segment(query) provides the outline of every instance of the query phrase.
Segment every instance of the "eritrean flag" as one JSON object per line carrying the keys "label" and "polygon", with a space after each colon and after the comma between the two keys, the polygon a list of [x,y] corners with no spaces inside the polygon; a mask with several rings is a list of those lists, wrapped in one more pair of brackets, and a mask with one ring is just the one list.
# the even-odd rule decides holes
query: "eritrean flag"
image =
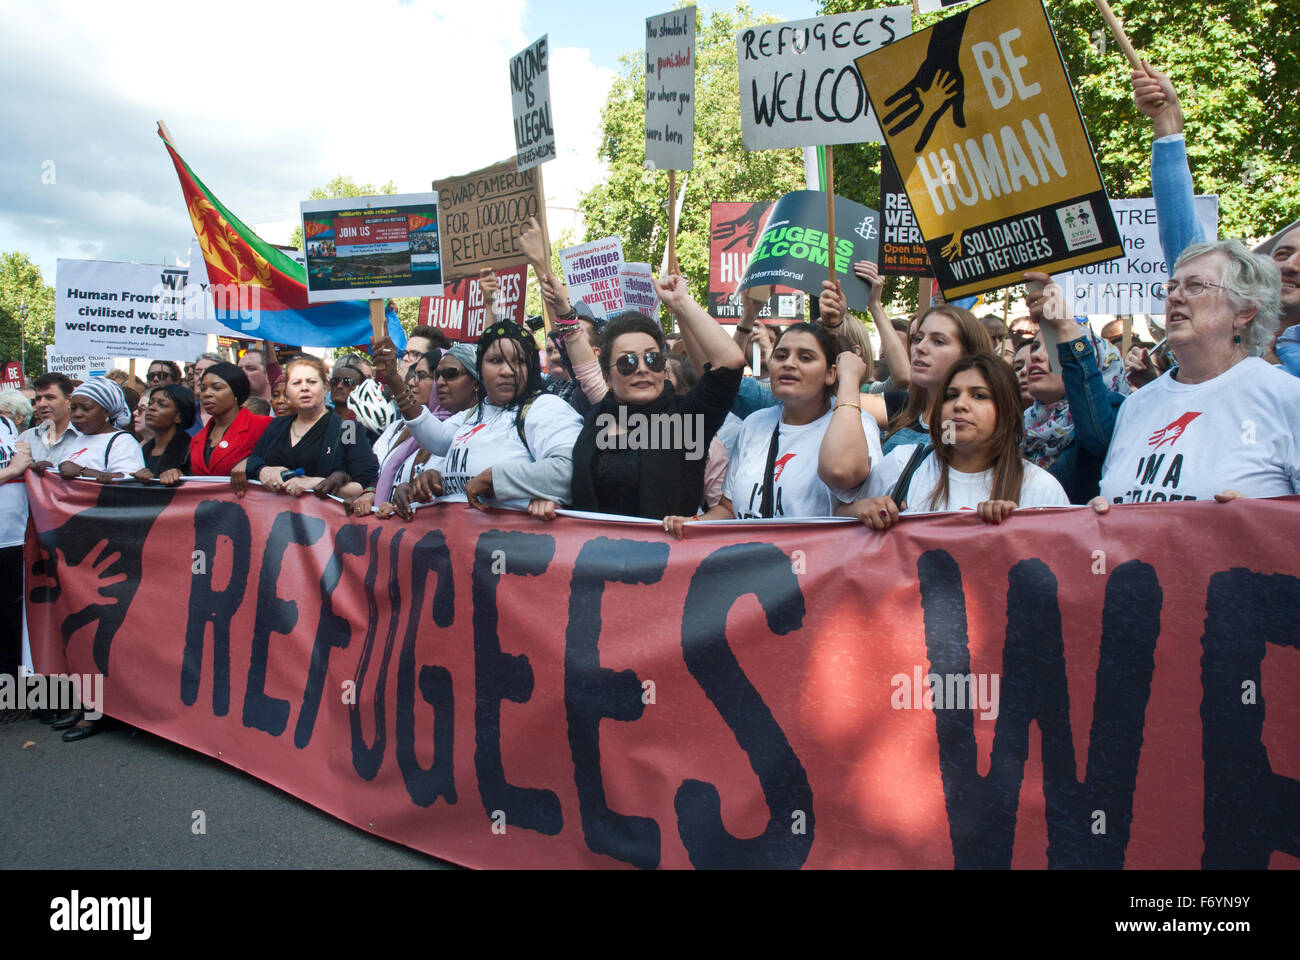
{"label": "eritrean flag", "polygon": [[[195,175],[168,140],[160,125],[158,132],[176,168],[187,208],[206,263],[210,284],[240,289],[244,296],[213,297],[218,321],[247,336],[279,343],[318,347],[337,347],[368,343],[372,338],[368,303],[364,300],[311,304],[308,300],[305,267],[260,238],[218,201]],[[405,334],[394,312],[389,312],[388,334],[400,351],[405,348]],[[238,302],[258,304],[252,319],[238,313]]]}

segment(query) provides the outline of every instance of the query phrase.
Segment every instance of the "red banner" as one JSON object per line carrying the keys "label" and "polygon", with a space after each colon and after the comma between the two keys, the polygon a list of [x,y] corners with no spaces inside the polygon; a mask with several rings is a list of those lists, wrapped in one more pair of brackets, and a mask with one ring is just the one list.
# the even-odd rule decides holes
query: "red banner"
{"label": "red banner", "polygon": [[680,543],[653,527],[561,518],[551,524],[449,504],[419,511],[414,522],[346,519],[337,503],[251,491],[241,502],[220,486],[110,486],[29,476],[28,619],[39,671],[105,672],[105,712],[248,771],[359,827],[447,859],[477,867],[1294,867],[1300,864],[1300,662],[1300,563],[1292,542],[1300,499],[1118,506],[1102,517],[1086,509],[1026,511],[991,529],[969,514],[909,519],[884,534],[833,523],[693,527]]}
{"label": "red banner", "polygon": [[[421,297],[418,323],[440,329],[450,340],[472,343],[476,343],[483,332],[486,316],[485,300],[477,277],[467,277],[445,283],[443,297]],[[501,269],[497,271],[498,282],[497,316],[523,325],[527,272],[527,266]]]}

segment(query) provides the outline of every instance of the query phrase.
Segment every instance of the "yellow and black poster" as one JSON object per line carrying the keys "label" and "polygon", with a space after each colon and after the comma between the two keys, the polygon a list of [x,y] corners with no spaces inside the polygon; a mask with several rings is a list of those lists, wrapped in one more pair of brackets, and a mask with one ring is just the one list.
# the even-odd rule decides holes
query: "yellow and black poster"
{"label": "yellow and black poster", "polygon": [[1041,0],[988,0],[855,60],[901,177],[937,278],[947,298],[963,297],[1020,282],[1026,269],[1056,273],[1122,256],[1122,244],[1083,121]]}

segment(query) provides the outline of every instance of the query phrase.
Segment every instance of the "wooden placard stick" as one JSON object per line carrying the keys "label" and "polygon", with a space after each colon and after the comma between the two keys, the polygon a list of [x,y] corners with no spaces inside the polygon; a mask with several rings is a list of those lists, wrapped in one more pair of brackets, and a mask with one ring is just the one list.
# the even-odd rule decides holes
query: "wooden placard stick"
{"label": "wooden placard stick", "polygon": [[1121,317],[1122,329],[1121,359],[1127,358],[1130,349],[1132,344],[1132,328],[1133,320],[1132,315],[1125,315]]}
{"label": "wooden placard stick", "polygon": [[837,275],[835,251],[835,235],[836,229],[834,203],[835,197],[834,188],[833,147],[828,144],[825,148],[825,175],[827,202],[828,269],[828,279],[834,284]]}
{"label": "wooden placard stick", "polygon": [[1143,65],[1121,24],[1111,9],[1107,0],[1094,0],[1112,34],[1131,65],[1136,70],[1144,70]]}
{"label": "wooden placard stick", "polygon": [[680,273],[675,250],[675,238],[677,227],[677,218],[676,214],[677,200],[676,171],[669,168],[669,199],[668,212],[669,222],[668,245],[668,268],[671,275]]}
{"label": "wooden placard stick", "polygon": [[[552,268],[552,251],[549,236],[549,229],[546,216],[546,205],[543,178],[543,165],[534,168],[537,174],[538,220],[544,243],[545,267],[549,273]],[[554,329],[554,320],[550,306],[543,296],[542,303],[544,329],[548,333]]]}
{"label": "wooden placard stick", "polygon": [[376,343],[387,336],[385,310],[386,302],[385,298],[370,298],[369,303],[369,314],[373,340]]}

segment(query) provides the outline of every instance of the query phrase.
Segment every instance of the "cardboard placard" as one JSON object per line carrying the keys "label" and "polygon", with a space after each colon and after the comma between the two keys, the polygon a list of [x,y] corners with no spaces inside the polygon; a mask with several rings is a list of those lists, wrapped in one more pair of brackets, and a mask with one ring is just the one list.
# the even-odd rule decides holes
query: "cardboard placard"
{"label": "cardboard placard", "polygon": [[693,165],[695,102],[695,64],[696,8],[692,6],[647,18],[645,44],[645,105],[646,169],[690,170]]}
{"label": "cardboard placard", "polygon": [[548,59],[548,35],[544,35],[510,60],[509,69],[517,168],[521,173],[556,157],[556,152],[549,84]]}
{"label": "cardboard placard", "polygon": [[911,9],[903,5],[866,11],[744,28],[736,36],[740,86],[742,141],[747,150],[881,141],[880,129],[854,65],[855,58],[885,48],[911,32]]}
{"label": "cardboard placard", "polygon": [[876,110],[927,248],[931,267],[949,301],[1023,281],[1025,270],[1059,271],[1111,259],[1122,254],[1119,234],[1081,116],[1041,0],[989,0],[856,60],[873,106]]}
{"label": "cardboard placard", "polygon": [[499,269],[526,264],[526,259],[518,245],[518,233],[531,217],[541,218],[543,199],[537,170],[517,171],[515,160],[510,159],[465,175],[433,181],[433,188],[439,197],[444,282],[476,275],[481,267]]}

